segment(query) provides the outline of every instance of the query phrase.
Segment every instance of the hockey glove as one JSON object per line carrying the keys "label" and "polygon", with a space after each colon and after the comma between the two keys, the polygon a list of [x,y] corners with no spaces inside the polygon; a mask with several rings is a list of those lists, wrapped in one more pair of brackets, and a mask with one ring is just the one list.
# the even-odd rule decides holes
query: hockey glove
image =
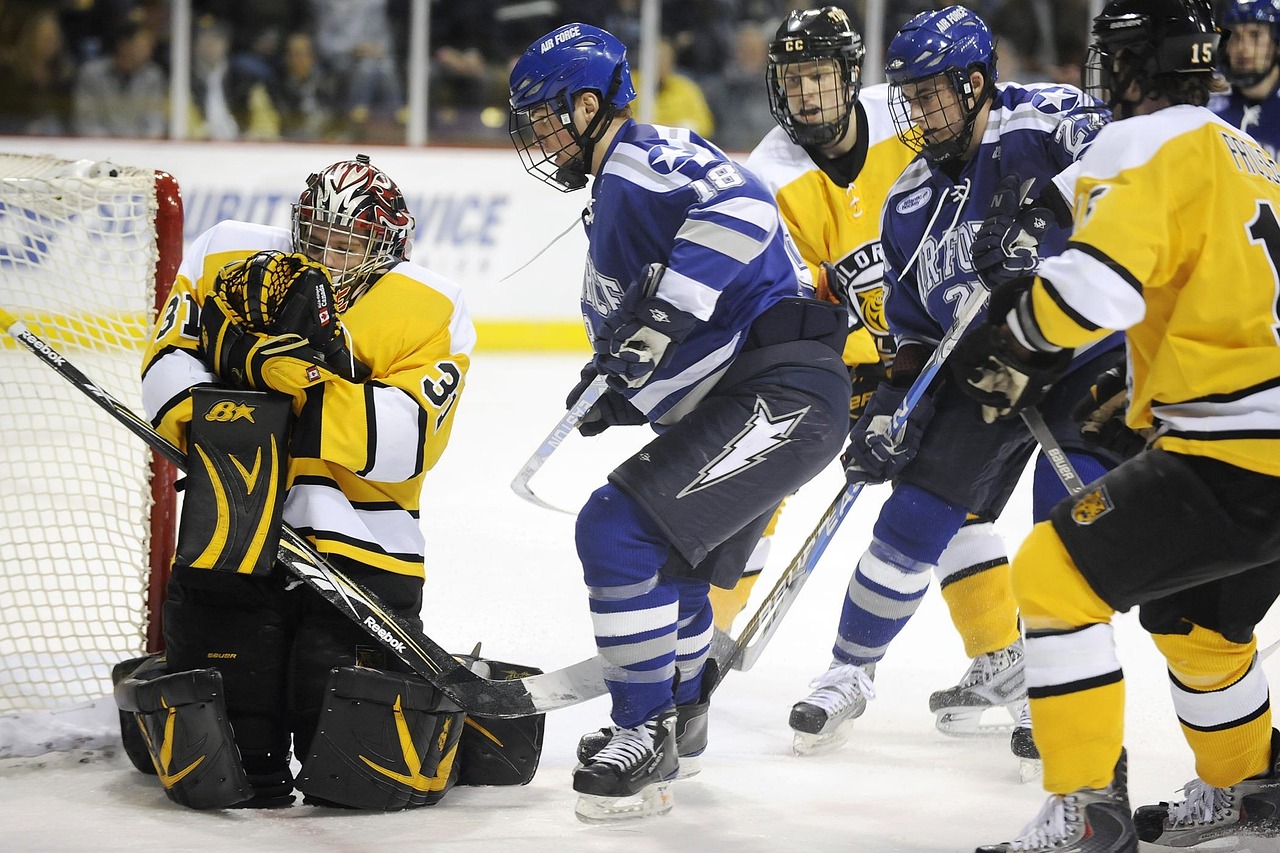
{"label": "hockey glove", "polygon": [[673,347],[683,341],[698,320],[692,315],[676,308],[655,295],[665,267],[659,264],[649,264],[641,280],[635,283],[625,292],[621,305],[604,319],[600,333],[594,342],[595,356],[593,363],[596,369],[621,385],[632,388],[642,387]]}
{"label": "hockey glove", "polygon": [[270,335],[246,330],[242,319],[226,303],[221,295],[215,292],[207,297],[201,311],[200,341],[206,364],[213,372],[232,387],[275,391],[291,396],[299,408],[306,402],[306,388],[338,377],[326,366],[323,354],[298,334]]}
{"label": "hockey glove", "polygon": [[850,429],[854,426],[860,418],[878,386],[883,383],[888,381],[888,374],[883,364],[878,362],[853,365],[850,369],[852,391],[850,402]]}
{"label": "hockey glove", "polygon": [[905,420],[901,436],[891,435],[893,417],[902,403],[909,389],[882,382],[872,395],[861,415],[851,430],[849,444],[841,458],[849,485],[882,483],[893,478],[913,459],[920,446],[924,432],[934,413],[934,404],[928,393],[920,398]]}
{"label": "hockey glove", "polygon": [[[600,434],[611,426],[622,425],[638,425],[648,423],[647,418],[619,392],[611,388],[601,395],[579,422],[577,429],[584,437],[590,437]],[[592,362],[582,369],[581,379],[565,400],[566,409],[572,408],[584,391],[599,375]]]}
{"label": "hockey glove", "polygon": [[1037,206],[1021,208],[1021,194],[1026,190],[1018,175],[1009,173],[999,182],[986,218],[976,235],[970,252],[975,270],[988,288],[993,290],[1005,282],[1032,274],[1039,265],[1038,247],[1044,235],[1056,222],[1054,215],[1048,208]]}
{"label": "hockey glove", "polygon": [[1145,448],[1147,439],[1143,432],[1132,431],[1125,422],[1128,396],[1125,361],[1121,362],[1098,376],[1089,393],[1073,410],[1072,417],[1080,426],[1082,437],[1087,445],[1109,451],[1125,459],[1135,456]]}

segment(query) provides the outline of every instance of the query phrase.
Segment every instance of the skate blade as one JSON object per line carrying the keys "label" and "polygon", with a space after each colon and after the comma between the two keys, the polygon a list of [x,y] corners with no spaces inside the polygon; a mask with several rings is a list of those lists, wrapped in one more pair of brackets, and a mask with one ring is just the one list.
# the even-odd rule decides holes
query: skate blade
{"label": "skate blade", "polygon": [[679,768],[675,780],[681,780],[687,779],[697,775],[701,772],[702,766],[701,755],[694,756],[681,756],[679,759]]}
{"label": "skate blade", "polygon": [[580,794],[575,809],[575,815],[579,821],[591,824],[605,824],[666,814],[673,808],[674,800],[669,780],[646,786],[638,793],[629,797],[609,797]]}
{"label": "skate blade", "polygon": [[1019,758],[1019,774],[1020,782],[1025,784],[1041,777],[1043,772],[1043,766],[1042,761],[1038,759]]}
{"label": "skate blade", "polygon": [[[1195,845],[1194,849],[1200,851],[1215,851],[1219,853],[1276,853],[1280,850],[1280,842],[1272,839],[1263,840],[1255,838],[1247,838],[1236,836],[1202,841]],[[1138,845],[1138,853],[1166,853],[1176,848],[1160,845],[1159,843],[1140,841]]]}
{"label": "skate blade", "polygon": [[853,719],[842,723],[831,731],[825,734],[812,734],[793,730],[794,734],[792,746],[793,753],[798,756],[805,757],[823,755],[834,751],[847,742],[849,731],[852,727]]}
{"label": "skate blade", "polygon": [[962,738],[971,737],[990,737],[1011,735],[1016,725],[1015,719],[982,721],[984,714],[989,711],[1005,711],[1005,706],[986,706],[982,707],[966,707],[942,709],[936,712],[935,726],[942,733],[949,736]]}

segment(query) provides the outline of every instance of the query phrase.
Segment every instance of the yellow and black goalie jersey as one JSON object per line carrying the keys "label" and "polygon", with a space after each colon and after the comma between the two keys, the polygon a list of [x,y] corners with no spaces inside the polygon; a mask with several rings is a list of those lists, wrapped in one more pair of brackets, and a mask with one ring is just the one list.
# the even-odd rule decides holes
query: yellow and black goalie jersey
{"label": "yellow and black goalie jersey", "polygon": [[1100,337],[1108,329],[1126,329],[1130,384],[1129,426],[1136,428],[1158,426],[1163,432],[1156,445],[1172,452],[1206,456],[1261,473],[1280,474],[1280,169],[1251,138],[1202,107],[1176,106],[1104,127],[1082,161],[1076,188],[1074,231],[1065,253],[1043,261],[1032,293],[1035,322],[1048,342],[1069,348]]}
{"label": "yellow and black goalie jersey", "polygon": [[[283,520],[310,539],[321,553],[336,554],[388,571],[422,577],[424,570],[424,542],[418,519],[424,474],[436,463],[447,444],[475,341],[475,333],[458,285],[410,262],[402,262],[386,273],[341,316],[357,358],[371,369],[371,379],[360,385],[337,379],[312,387],[293,427]],[[184,448],[192,409],[189,388],[217,381],[197,352],[200,310],[218,272],[227,263],[267,249],[292,251],[290,235],[285,229],[227,221],[200,235],[186,253],[144,359],[142,390],[146,414],[161,433]]]}
{"label": "yellow and black goalie jersey", "polygon": [[880,241],[881,212],[889,190],[915,154],[897,138],[888,107],[888,86],[879,85],[862,88],[852,120],[857,122],[858,144],[850,156],[852,176],[828,174],[804,148],[792,142],[780,127],[770,131],[750,155],[746,165],[766,183],[774,195],[784,222],[816,282],[823,262],[833,263],[854,303],[853,308],[860,326],[851,331],[844,356],[850,366],[878,360],[877,343],[887,358],[894,346],[884,318],[883,257]]}

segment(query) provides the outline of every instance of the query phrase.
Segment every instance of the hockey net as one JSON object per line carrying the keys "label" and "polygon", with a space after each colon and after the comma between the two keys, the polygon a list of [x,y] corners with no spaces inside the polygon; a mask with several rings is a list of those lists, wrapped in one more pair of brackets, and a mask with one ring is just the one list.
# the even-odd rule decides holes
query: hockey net
{"label": "hockey net", "polygon": [[[79,746],[76,709],[96,707],[111,691],[112,665],[160,646],[159,611],[174,540],[173,470],[114,420],[7,335],[0,335],[0,758]],[[141,412],[139,369],[150,325],[176,271],[181,252],[182,212],[176,184],[168,174],[98,162],[0,154],[0,303],[115,397]]]}

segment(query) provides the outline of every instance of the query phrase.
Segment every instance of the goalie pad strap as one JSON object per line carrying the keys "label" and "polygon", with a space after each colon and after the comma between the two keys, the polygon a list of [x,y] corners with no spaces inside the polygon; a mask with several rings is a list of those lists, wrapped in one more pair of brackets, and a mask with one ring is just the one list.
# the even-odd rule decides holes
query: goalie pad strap
{"label": "goalie pad strap", "polygon": [[216,670],[208,669],[167,674],[163,657],[155,656],[121,679],[113,690],[118,707],[132,717],[167,796],[176,803],[194,809],[224,808],[250,799],[254,792],[242,766],[227,717],[221,675]]}
{"label": "goalie pad strap", "polygon": [[[526,785],[533,779],[539,764],[545,731],[545,713],[516,718],[497,718],[467,715],[461,736],[457,759],[459,766],[458,785],[473,786]],[[471,665],[474,670],[493,679],[518,679],[541,673],[540,669],[485,659],[477,659]]]}
{"label": "goalie pad strap", "polygon": [[430,684],[414,675],[384,672],[360,667],[333,668],[326,687],[325,705],[296,785],[310,802],[367,810],[392,811],[432,804],[440,799],[457,780],[455,759],[464,715]]}
{"label": "goalie pad strap", "polygon": [[177,564],[198,568],[250,574],[266,574],[273,562],[280,535],[285,488],[287,437],[291,407],[289,398],[265,392],[234,391],[214,386],[201,386],[192,390],[193,410],[189,442],[189,463],[177,545]]}

